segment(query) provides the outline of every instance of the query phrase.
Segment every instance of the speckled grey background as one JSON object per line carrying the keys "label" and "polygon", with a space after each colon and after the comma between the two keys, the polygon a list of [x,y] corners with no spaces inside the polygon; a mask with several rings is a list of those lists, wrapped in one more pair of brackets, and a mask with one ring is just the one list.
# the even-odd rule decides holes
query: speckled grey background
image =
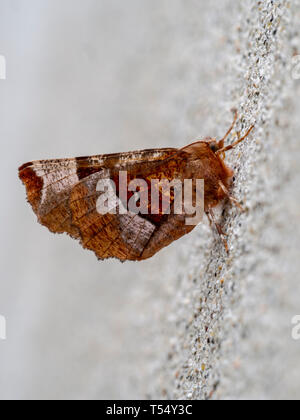
{"label": "speckled grey background", "polygon": [[[300,80],[295,80],[299,69],[293,67],[293,56],[300,54],[299,22],[300,8],[298,1],[210,0],[159,0],[100,0],[0,0],[0,53],[7,58],[7,81],[0,81],[0,134],[2,149],[1,178],[1,246],[0,313],[7,317],[7,341],[0,341],[0,398],[183,398],[187,399],[300,398],[300,342],[292,339],[292,317],[300,312],[299,240],[300,204],[299,132]],[[181,146],[198,137],[223,136],[231,122],[233,107],[238,108],[240,117],[235,131],[244,130],[256,122],[254,134],[227,157],[236,172],[234,193],[247,209],[245,214],[226,206],[223,217],[230,247],[230,256],[226,255],[215,233],[205,224],[149,261],[138,264],[98,261],[69,238],[52,235],[38,224],[24,198],[24,190],[17,178],[17,166],[27,160],[122,151],[153,147]]]}

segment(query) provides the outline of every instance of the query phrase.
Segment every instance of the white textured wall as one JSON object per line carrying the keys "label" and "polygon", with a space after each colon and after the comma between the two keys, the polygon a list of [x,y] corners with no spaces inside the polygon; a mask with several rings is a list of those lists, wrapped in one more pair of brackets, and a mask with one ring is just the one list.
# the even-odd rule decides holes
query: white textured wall
{"label": "white textured wall", "polygon": [[[0,134],[2,149],[1,178],[1,246],[0,313],[7,317],[7,342],[0,341],[0,398],[280,398],[300,398],[300,342],[291,340],[291,318],[300,311],[299,245],[300,199],[299,138],[300,82],[292,79],[292,56],[300,50],[298,2],[238,0],[209,1],[195,0],[112,0],[0,0],[0,53],[7,57],[7,81],[0,81]],[[238,107],[243,130],[256,120],[255,135],[227,157],[236,171],[236,195],[249,210],[243,216],[235,209],[225,209],[225,228],[229,234],[230,258],[226,255],[216,236],[204,225],[151,260],[139,264],[98,261],[69,238],[54,236],[35,222],[35,218],[25,200],[24,190],[17,178],[17,165],[32,159],[73,156],[131,150],[150,147],[181,146],[193,138],[210,135],[222,137],[231,122],[231,107]]]}

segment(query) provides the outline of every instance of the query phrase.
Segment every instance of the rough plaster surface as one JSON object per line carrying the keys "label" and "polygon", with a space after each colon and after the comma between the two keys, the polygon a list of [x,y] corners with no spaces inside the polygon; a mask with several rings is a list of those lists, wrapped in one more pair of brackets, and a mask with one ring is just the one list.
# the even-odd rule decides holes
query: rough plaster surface
{"label": "rough plaster surface", "polygon": [[[1,0],[0,54],[6,54],[9,65],[8,78],[2,85],[0,135],[8,156],[1,168],[1,189],[10,199],[1,205],[1,237],[6,238],[1,247],[0,313],[7,317],[8,340],[0,343],[0,398],[182,398],[187,399],[300,398],[300,343],[291,339],[291,318],[300,312],[299,251],[300,194],[299,139],[300,82],[293,79],[292,58],[300,49],[299,27],[300,9],[298,2],[242,0],[204,1],[163,0],[154,4],[152,0],[108,1],[54,0],[41,2]],[[68,238],[53,236],[36,224],[29,208],[24,205],[24,192],[16,177],[16,167],[26,160],[120,151],[150,147],[180,146],[197,137],[222,136],[231,124],[231,108],[238,108],[240,118],[235,131],[243,131],[255,122],[256,127],[252,137],[228,155],[228,161],[236,170],[234,193],[247,210],[243,215],[235,208],[226,207],[222,218],[228,237],[231,255],[226,254],[216,234],[205,224],[151,260],[140,264],[100,263]]]}
{"label": "rough plaster surface", "polygon": [[236,47],[228,66],[228,78],[224,83],[228,90],[228,96],[234,104],[238,104],[242,130],[248,127],[255,121],[256,129],[252,141],[247,141],[228,158],[236,170],[235,194],[244,204],[248,212],[241,215],[234,209],[225,209],[225,227],[229,236],[230,257],[225,254],[220,243],[213,239],[207,244],[207,229],[201,226],[196,242],[188,246],[189,270],[181,278],[179,291],[170,312],[176,314],[176,326],[166,371],[175,370],[176,386],[168,384],[169,397],[198,399],[215,398],[299,398],[299,378],[300,373],[299,344],[291,340],[291,319],[299,310],[299,248],[297,244],[299,237],[299,140],[297,115],[299,102],[299,87],[292,81],[291,56],[296,53],[298,35],[296,22],[299,17],[299,9],[286,2],[245,2],[232,5],[232,15],[241,18],[235,21],[234,29],[226,32],[226,48]]}
{"label": "rough plaster surface", "polygon": [[206,227],[200,228],[197,240],[188,246],[189,270],[181,278],[179,291],[170,312],[176,315],[176,326],[166,371],[172,367],[176,373],[176,386],[168,384],[169,397],[198,399],[216,398],[299,398],[299,384],[300,372],[299,345],[291,340],[291,319],[299,310],[299,248],[297,244],[299,237],[299,140],[297,114],[299,99],[291,79],[291,68],[292,44],[297,38],[296,21],[299,16],[299,9],[290,9],[289,2],[246,2],[233,6],[233,15],[242,17],[241,21],[236,21],[234,31],[227,31],[225,49],[235,46],[228,68],[228,78],[224,83],[228,90],[228,96],[239,108],[241,119],[241,132],[255,122],[256,128],[252,141],[247,141],[228,158],[236,169],[235,194],[245,205],[247,212],[241,215],[234,209],[227,208],[224,214],[226,231],[229,235],[230,257],[225,254],[220,243],[214,239],[208,244]]}

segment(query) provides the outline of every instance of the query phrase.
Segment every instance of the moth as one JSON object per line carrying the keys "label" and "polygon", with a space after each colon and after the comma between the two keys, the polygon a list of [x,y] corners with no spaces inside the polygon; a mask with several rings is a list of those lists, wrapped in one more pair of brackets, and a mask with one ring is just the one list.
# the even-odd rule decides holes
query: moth
{"label": "moth", "polygon": [[[19,168],[19,176],[26,188],[27,198],[40,223],[54,233],[66,233],[75,239],[79,240],[83,248],[93,251],[99,259],[116,258],[122,261],[140,261],[150,258],[162,249],[192,231],[195,226],[185,224],[186,216],[184,210],[180,215],[174,212],[174,193],[171,189],[169,193],[171,211],[167,213],[160,208],[155,211],[150,205],[148,214],[128,212],[124,214],[119,212],[100,214],[96,207],[101,194],[97,186],[100,180],[109,178],[116,183],[115,195],[118,199],[122,193],[118,184],[119,174],[126,171],[129,180],[142,179],[149,185],[153,179],[170,181],[174,179],[185,180],[204,180],[204,210],[211,224],[215,226],[227,249],[227,242],[221,227],[217,222],[214,212],[215,207],[227,199],[237,206],[241,207],[237,200],[231,195],[230,190],[232,186],[234,171],[225,164],[225,153],[235,147],[249,136],[254,127],[250,128],[245,135],[225,148],[225,141],[233,130],[237,119],[237,113],[232,124],[225,137],[218,141],[212,138],[197,141],[180,149],[171,148],[153,149],[133,152],[54,160],[43,160],[26,163]],[[128,192],[127,199],[132,199],[133,192]]]}

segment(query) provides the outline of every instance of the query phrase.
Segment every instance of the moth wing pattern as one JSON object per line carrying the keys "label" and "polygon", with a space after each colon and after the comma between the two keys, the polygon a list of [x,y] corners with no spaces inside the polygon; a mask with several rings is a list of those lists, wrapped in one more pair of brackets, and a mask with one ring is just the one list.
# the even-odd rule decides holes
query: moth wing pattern
{"label": "moth wing pattern", "polygon": [[[164,149],[155,149],[126,153],[94,156],[71,159],[51,160],[31,162],[22,166],[19,170],[19,176],[26,188],[28,200],[37,216],[40,223],[55,233],[67,233],[75,239],[79,239],[83,247],[94,251],[99,260],[113,257],[122,260],[139,260],[148,258],[179,237],[192,230],[186,227],[179,229],[182,224],[179,217],[163,217],[159,224],[137,214],[130,213],[124,214],[110,214],[102,215],[97,212],[96,203],[100,194],[96,190],[97,183],[101,179],[116,175],[119,171],[126,170],[132,179],[138,175],[142,177],[146,173],[145,177],[155,175],[157,171],[163,171],[165,160],[176,154],[177,149],[168,148]],[[171,180],[173,176],[173,168],[167,176]]]}
{"label": "moth wing pattern", "polygon": [[69,201],[70,211],[72,215],[72,225],[78,229],[82,246],[87,249],[94,251],[98,259],[117,258],[122,261],[139,259],[147,243],[154,232],[155,228],[152,224],[138,215],[129,212],[126,214],[112,214],[108,213],[104,215],[100,214],[97,210],[97,200],[100,195],[96,191],[98,181],[105,176],[105,170],[103,174],[99,173],[93,174],[85,178],[72,189]]}

